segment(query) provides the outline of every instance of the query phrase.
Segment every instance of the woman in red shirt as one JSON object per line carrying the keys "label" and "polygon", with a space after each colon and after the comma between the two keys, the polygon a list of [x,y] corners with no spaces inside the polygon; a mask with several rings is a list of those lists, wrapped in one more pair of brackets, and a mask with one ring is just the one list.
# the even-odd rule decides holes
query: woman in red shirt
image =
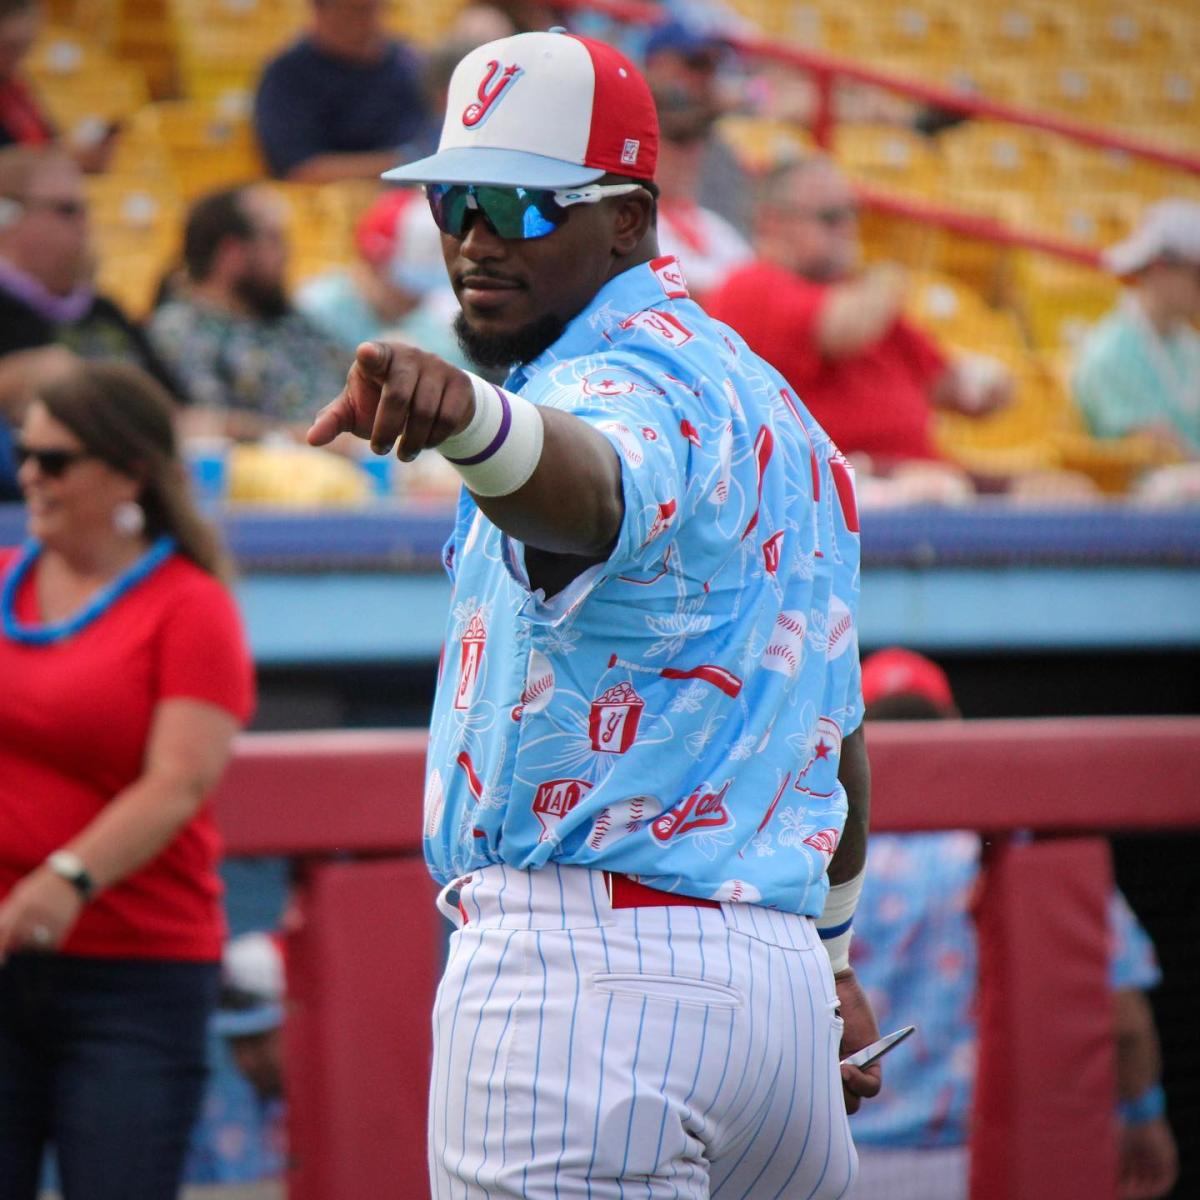
{"label": "woman in red shirt", "polygon": [[192,505],[174,438],[171,401],[151,378],[124,364],[91,362],[40,388],[22,426],[17,455],[31,538],[20,551],[0,550],[0,1189],[6,1200],[34,1200],[45,1144],[54,1143],[65,1200],[168,1200],[175,1192],[205,1077],[205,1028],[216,998],[223,929],[214,819],[206,802],[253,707],[253,671],[216,537]]}

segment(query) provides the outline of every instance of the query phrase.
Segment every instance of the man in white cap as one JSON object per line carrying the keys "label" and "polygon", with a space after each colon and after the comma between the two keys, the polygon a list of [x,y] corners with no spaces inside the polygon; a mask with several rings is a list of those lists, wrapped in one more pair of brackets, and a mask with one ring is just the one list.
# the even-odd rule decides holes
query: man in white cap
{"label": "man in white cap", "polygon": [[503,389],[398,342],[364,343],[342,394],[318,414],[308,438],[319,445],[348,430],[408,463],[425,448],[444,456],[466,484],[444,558],[453,588],[427,758],[424,850],[455,932],[435,1009],[429,1144],[433,1196],[548,1199],[561,1196],[709,1198],[846,1195],[857,1167],[845,1111],[880,1088],[879,1067],[839,1066],[839,1057],[875,1041],[879,1031],[848,964],[849,931],[865,868],[868,786],[856,639],[859,545],[852,472],[779,375],[690,300],[678,262],[659,253],[654,226],[657,119],[648,86],[630,62],[609,46],[559,31],[506,37],[469,53],[454,71],[439,151],[388,176],[425,185],[461,311],[458,334],[476,364],[512,367]]}
{"label": "man in white cap", "polygon": [[1200,456],[1200,337],[1193,323],[1200,314],[1200,203],[1175,198],[1150,206],[1134,235],[1105,254],[1106,267],[1128,284],[1119,306],[1094,328],[1082,347],[1073,378],[1074,395],[1093,433],[1099,437],[1116,437],[1137,432],[1153,435],[1172,453],[1192,460]]}

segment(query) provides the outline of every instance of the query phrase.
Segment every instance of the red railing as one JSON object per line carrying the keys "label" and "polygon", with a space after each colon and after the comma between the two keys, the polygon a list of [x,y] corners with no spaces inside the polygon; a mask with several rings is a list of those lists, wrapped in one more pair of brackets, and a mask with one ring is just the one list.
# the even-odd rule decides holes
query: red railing
{"label": "red railing", "polygon": [[[811,133],[818,146],[831,148],[835,126],[834,92],[840,80],[873,86],[955,113],[985,118],[1052,133],[1079,143],[1118,152],[1186,172],[1200,174],[1200,157],[1043,111],[1030,109],[926,83],[820,51],[756,37],[724,33],[720,39],[747,57],[786,64],[808,74],[817,88],[817,102]],[[978,240],[1035,251],[1091,267],[1099,266],[1099,256],[1091,247],[1018,229],[1001,221],[914,199],[862,188],[863,201],[872,209],[939,227]],[[591,11],[623,23],[647,25],[663,24],[671,16],[657,5],[628,0],[554,0],[558,9]]]}
{"label": "red railing", "polygon": [[[1111,880],[1104,830],[1193,831],[1200,827],[1200,717],[876,723],[869,731],[874,830],[977,829],[992,841],[978,904],[981,973],[980,1086],[972,1137],[972,1200],[1111,1200],[1115,1195],[1114,1067],[1105,946],[1105,912]],[[431,1053],[430,1019],[443,934],[433,903],[435,889],[421,858],[425,733],[414,730],[244,735],[214,803],[230,854],[287,854],[295,866],[288,934],[288,1012],[285,1030],[291,1151],[289,1200],[426,1200],[425,1108]],[[1130,748],[1139,750],[1137,788],[1129,787]]]}

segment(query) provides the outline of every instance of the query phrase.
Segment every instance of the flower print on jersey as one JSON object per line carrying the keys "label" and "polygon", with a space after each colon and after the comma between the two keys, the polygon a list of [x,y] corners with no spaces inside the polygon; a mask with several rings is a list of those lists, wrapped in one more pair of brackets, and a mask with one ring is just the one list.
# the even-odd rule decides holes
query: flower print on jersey
{"label": "flower print on jersey", "polygon": [[778,810],[776,815],[781,828],[777,840],[779,845],[799,849],[803,848],[806,828],[803,812],[791,807],[785,807]]}
{"label": "flower print on jersey", "polygon": [[688,639],[707,633],[711,629],[712,618],[698,611],[704,606],[704,597],[685,602],[675,613],[665,616],[652,614],[645,616],[645,625],[659,638],[643,652],[645,658],[667,657],[674,658],[683,650]]}
{"label": "flower print on jersey", "polygon": [[772,835],[764,829],[757,832],[751,841],[751,846],[756,857],[767,857],[772,856],[776,853]]}
{"label": "flower print on jersey", "polygon": [[709,690],[699,680],[693,680],[675,697],[670,706],[670,712],[675,713],[695,713],[700,710],[709,694]]}
{"label": "flower print on jersey", "polygon": [[548,627],[541,631],[540,642],[543,653],[550,658],[569,655],[574,652],[579,643],[581,635],[575,628],[565,625]]}
{"label": "flower print on jersey", "polygon": [[724,715],[710,714],[705,720],[702,726],[686,735],[684,739],[684,746],[690,756],[698,761],[703,756],[725,719]]}
{"label": "flower print on jersey", "polygon": [[752,758],[760,738],[754,734],[745,734],[736,740],[730,748],[728,756],[731,761],[744,761]]}

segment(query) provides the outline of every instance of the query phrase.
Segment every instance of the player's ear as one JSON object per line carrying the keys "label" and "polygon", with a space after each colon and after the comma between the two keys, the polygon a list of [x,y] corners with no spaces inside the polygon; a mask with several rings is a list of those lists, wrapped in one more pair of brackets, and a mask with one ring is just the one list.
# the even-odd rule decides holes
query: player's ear
{"label": "player's ear", "polygon": [[613,199],[612,246],[614,257],[624,257],[633,253],[651,228],[654,220],[654,200],[649,191],[640,189]]}

